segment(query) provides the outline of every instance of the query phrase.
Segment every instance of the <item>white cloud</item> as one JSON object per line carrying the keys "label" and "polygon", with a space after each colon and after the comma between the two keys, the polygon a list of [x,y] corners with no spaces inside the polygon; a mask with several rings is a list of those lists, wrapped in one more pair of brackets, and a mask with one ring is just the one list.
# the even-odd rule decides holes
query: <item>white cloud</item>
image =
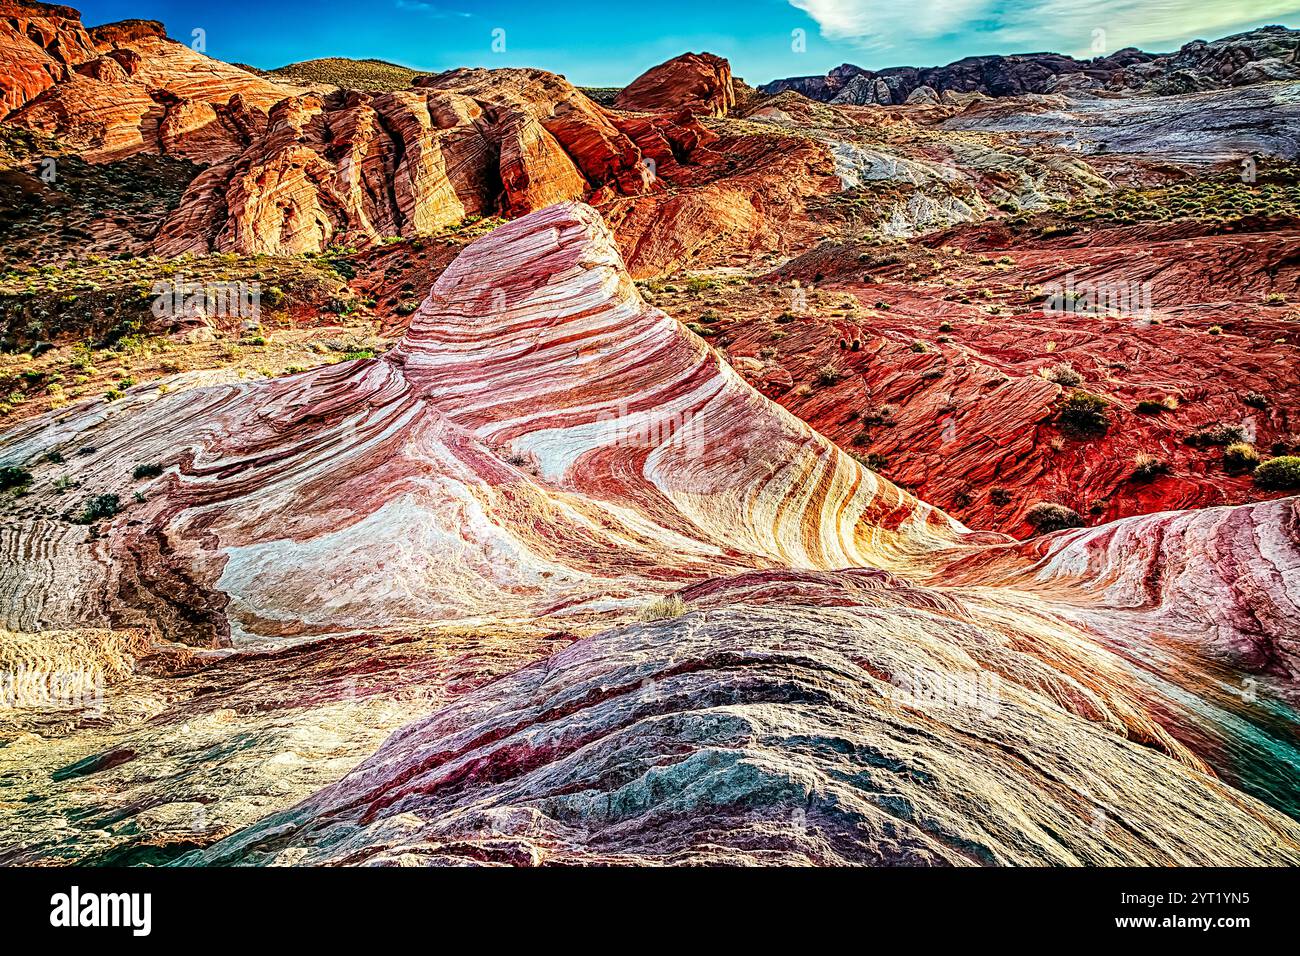
{"label": "white cloud", "polygon": [[445,10],[425,0],[395,0],[394,5],[399,10],[418,13],[435,19],[456,18],[467,18],[473,15],[463,11]]}
{"label": "white cloud", "polygon": [[1037,0],[902,0],[788,0],[795,7],[805,12],[819,24],[822,35],[831,40],[846,41],[867,50],[915,49],[926,41],[942,39],[987,41],[989,52],[1048,50],[1089,54],[1095,30],[1105,30],[1107,52],[1126,46],[1166,49],[1195,35],[1209,40],[1260,21],[1276,21],[1300,13],[1300,0]]}

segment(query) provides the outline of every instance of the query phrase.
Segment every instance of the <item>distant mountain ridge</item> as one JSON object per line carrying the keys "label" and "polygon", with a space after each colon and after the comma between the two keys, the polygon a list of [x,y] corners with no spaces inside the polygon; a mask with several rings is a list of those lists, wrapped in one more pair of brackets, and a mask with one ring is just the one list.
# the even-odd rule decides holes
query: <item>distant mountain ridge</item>
{"label": "distant mountain ridge", "polygon": [[874,71],[845,63],[824,75],[778,79],[760,87],[761,93],[772,94],[793,90],[818,101],[842,104],[897,104],[929,100],[947,93],[978,93],[995,97],[1039,93],[1130,93],[1156,95],[1189,92],[1300,78],[1300,31],[1275,24],[1213,41],[1193,40],[1172,54],[1153,54],[1129,47],[1089,61],[1051,52],[967,57],[944,66],[925,68],[903,66]]}

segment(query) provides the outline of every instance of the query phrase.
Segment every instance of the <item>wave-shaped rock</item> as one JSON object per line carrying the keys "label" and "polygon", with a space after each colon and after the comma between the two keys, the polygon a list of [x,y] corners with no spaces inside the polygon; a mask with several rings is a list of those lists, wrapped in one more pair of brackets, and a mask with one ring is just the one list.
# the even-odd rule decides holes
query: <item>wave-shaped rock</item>
{"label": "wave-shaped rock", "polygon": [[[130,629],[196,645],[282,652],[309,639],[401,635],[436,622],[508,627],[524,622],[623,622],[457,699],[401,730],[348,777],[183,862],[453,862],[1252,863],[1300,862],[1294,635],[1300,562],[1293,500],[1205,512],[1169,513],[1021,542],[974,532],[880,477],[751,388],[703,341],[642,300],[598,212],[568,201],[517,219],[469,246],[438,280],[392,353],[269,381],[136,387],[123,400],[52,411],[2,438],[0,464],[31,469],[29,492],[0,529],[0,578],[6,626],[15,630]],[[117,503],[90,533],[65,517],[67,486]],[[654,596],[667,596],[659,623],[625,624]],[[60,482],[43,462],[60,452]]]}
{"label": "wave-shaped rock", "polygon": [[1091,647],[1081,634],[995,597],[934,591],[863,571],[816,575],[766,572],[719,580],[684,592],[698,608],[680,619],[607,631],[483,689],[393,735],[378,753],[333,787],[182,862],[193,864],[268,863],[404,865],[621,863],[1203,865],[1300,861],[1300,825],[1222,783],[1171,740],[1150,709],[1157,681],[1133,679],[1119,659]]}

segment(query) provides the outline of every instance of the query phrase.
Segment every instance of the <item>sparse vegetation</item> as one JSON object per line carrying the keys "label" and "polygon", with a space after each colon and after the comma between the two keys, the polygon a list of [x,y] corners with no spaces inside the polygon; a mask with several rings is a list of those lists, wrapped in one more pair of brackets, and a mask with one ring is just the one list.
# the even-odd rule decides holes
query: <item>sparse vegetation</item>
{"label": "sparse vegetation", "polygon": [[1099,437],[1108,430],[1110,423],[1107,410],[1110,403],[1105,397],[1084,391],[1075,391],[1066,398],[1058,413],[1058,422],[1063,431],[1072,437],[1083,439]]}
{"label": "sparse vegetation", "polygon": [[25,469],[15,466],[0,467],[0,490],[24,489],[31,481],[31,474]]}
{"label": "sparse vegetation", "polygon": [[133,478],[137,480],[150,479],[160,476],[163,472],[163,467],[158,464],[138,464],[133,471]]}
{"label": "sparse vegetation", "polygon": [[1025,515],[1025,519],[1039,535],[1072,528],[1084,527],[1085,522],[1079,513],[1061,504],[1052,502],[1039,502],[1030,507]]}
{"label": "sparse vegetation", "polygon": [[1224,446],[1243,441],[1245,437],[1243,429],[1240,425],[1222,424],[1214,424],[1200,429],[1184,438],[1184,443],[1192,447],[1201,448],[1216,446]]}
{"label": "sparse vegetation", "polygon": [[1273,490],[1289,490],[1300,489],[1300,456],[1289,455],[1272,458],[1260,464],[1255,468],[1253,476],[1255,484],[1262,488]]}
{"label": "sparse vegetation", "polygon": [[1082,384],[1083,378],[1073,367],[1070,363],[1065,362],[1043,368],[1040,373],[1049,381],[1065,387],[1073,387]]}
{"label": "sparse vegetation", "polygon": [[84,503],[82,510],[75,520],[80,524],[91,524],[99,520],[115,516],[120,510],[121,506],[119,497],[114,494],[100,494],[89,497]]}
{"label": "sparse vegetation", "polygon": [[647,622],[677,618],[685,614],[689,608],[679,595],[674,594],[657,598],[644,605],[637,613],[637,618],[642,621]]}
{"label": "sparse vegetation", "polygon": [[1173,396],[1166,396],[1159,400],[1146,399],[1138,401],[1134,407],[1136,413],[1147,415],[1157,415],[1178,409],[1178,399]]}
{"label": "sparse vegetation", "polygon": [[340,57],[327,57],[290,64],[271,71],[273,75],[304,83],[328,83],[342,88],[376,92],[389,92],[409,88],[417,77],[423,75],[418,71],[376,58],[356,59]]}
{"label": "sparse vegetation", "polygon": [[841,373],[832,365],[828,364],[821,367],[818,371],[816,376],[816,380],[819,385],[825,387],[833,386],[841,380]]}
{"label": "sparse vegetation", "polygon": [[1223,457],[1224,468],[1230,473],[1237,474],[1255,470],[1259,463],[1260,459],[1257,451],[1252,444],[1245,442],[1236,442],[1225,447]]}
{"label": "sparse vegetation", "polygon": [[1158,456],[1147,453],[1138,453],[1134,459],[1134,468],[1132,476],[1135,480],[1142,482],[1152,481],[1157,477],[1168,472],[1168,464]]}

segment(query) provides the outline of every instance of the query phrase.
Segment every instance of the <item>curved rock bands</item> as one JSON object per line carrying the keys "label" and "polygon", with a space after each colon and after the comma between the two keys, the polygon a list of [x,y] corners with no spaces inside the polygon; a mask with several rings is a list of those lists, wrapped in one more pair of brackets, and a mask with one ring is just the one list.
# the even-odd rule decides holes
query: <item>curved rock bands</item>
{"label": "curved rock bands", "polygon": [[[0,577],[13,630],[132,627],[191,644],[275,649],[307,638],[402,634],[435,624],[596,628],[642,613],[663,622],[604,631],[469,695],[395,734],[379,753],[335,786],[186,862],[550,862],[1263,863],[1298,862],[1295,637],[1300,563],[1293,498],[1234,509],[1166,513],[1022,542],[974,532],[880,477],[747,385],[708,345],[642,301],[597,211],[564,202],[502,226],[473,244],[442,274],[392,353],[268,381],[225,383],[200,375],[45,414],[3,437],[0,463],[33,469],[22,512],[0,530]],[[85,538],[69,528],[56,476],[123,505]],[[135,480],[136,462],[160,464],[158,478]]]}
{"label": "curved rock bands", "polygon": [[1020,649],[1042,637],[1037,622],[899,583],[837,574],[795,576],[763,573],[713,586],[700,609],[675,620],[608,631],[490,685],[393,735],[379,752],[336,785],[182,863],[264,863],[288,860],[310,864],[499,863],[675,863],[1176,865],[1294,863],[1300,859],[1300,825],[1157,749],[1170,743],[1145,714],[1141,691],[1118,665],[1079,675],[1056,670]]}

